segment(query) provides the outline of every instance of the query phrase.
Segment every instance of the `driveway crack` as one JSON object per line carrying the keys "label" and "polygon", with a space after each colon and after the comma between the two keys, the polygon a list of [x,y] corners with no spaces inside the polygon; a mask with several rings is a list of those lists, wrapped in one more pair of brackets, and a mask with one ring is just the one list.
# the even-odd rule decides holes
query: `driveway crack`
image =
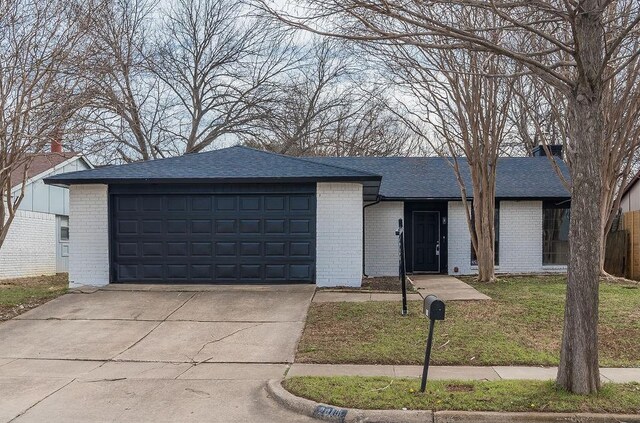
{"label": "driveway crack", "polygon": [[167,321],[171,316],[179,310],[197,294],[194,292],[181,304],[173,311],[166,316],[160,321],[150,330],[142,337],[128,347],[126,348],[109,359],[109,361],[113,361],[117,357],[123,354],[129,350],[137,345],[146,338],[154,331],[163,323]]}
{"label": "driveway crack", "polygon": [[73,378],[72,380],[50,393],[27,408],[11,419],[10,419],[8,423],[14,422],[17,419],[24,415],[30,410],[50,397],[66,387],[75,381],[76,381],[76,378]]}
{"label": "driveway crack", "polygon": [[258,323],[253,325],[238,329],[226,335],[216,339],[211,340],[203,344],[201,348],[192,356],[194,357],[188,357],[194,365],[201,364],[215,357],[216,356],[212,356],[200,361],[196,361],[195,358],[208,346],[215,343],[222,341],[243,331],[254,328],[258,326],[262,325],[262,323]]}

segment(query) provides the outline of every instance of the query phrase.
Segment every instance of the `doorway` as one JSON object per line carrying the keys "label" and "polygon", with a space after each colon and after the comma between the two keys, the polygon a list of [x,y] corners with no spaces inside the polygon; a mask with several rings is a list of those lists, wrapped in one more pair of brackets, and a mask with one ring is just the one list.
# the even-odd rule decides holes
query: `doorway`
{"label": "doorway", "polygon": [[440,211],[414,211],[412,214],[412,250],[413,264],[412,268],[414,272],[440,273]]}

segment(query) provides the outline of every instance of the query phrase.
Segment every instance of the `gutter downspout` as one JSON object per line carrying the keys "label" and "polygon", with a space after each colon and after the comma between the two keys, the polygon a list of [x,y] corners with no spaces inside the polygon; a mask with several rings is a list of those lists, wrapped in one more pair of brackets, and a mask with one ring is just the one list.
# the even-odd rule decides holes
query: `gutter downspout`
{"label": "gutter downspout", "polygon": [[365,220],[365,214],[366,216],[365,209],[368,207],[373,206],[381,202],[381,198],[379,195],[376,200],[373,202],[369,204],[363,206],[363,217],[362,215],[363,226],[362,231],[363,229],[362,248],[362,272],[364,277],[369,277],[366,273],[365,264],[365,241],[366,237]]}

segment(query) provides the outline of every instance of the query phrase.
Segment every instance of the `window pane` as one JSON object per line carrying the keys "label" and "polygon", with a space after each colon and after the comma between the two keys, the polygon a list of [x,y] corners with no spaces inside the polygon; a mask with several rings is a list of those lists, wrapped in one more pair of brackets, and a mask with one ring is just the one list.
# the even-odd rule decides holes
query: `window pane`
{"label": "window pane", "polygon": [[60,237],[62,241],[66,241],[69,240],[69,228],[67,227],[61,227],[60,230]]}
{"label": "window pane", "polygon": [[555,207],[545,205],[543,212],[543,265],[564,265],[568,264],[569,246],[568,237],[569,231],[570,209]]}

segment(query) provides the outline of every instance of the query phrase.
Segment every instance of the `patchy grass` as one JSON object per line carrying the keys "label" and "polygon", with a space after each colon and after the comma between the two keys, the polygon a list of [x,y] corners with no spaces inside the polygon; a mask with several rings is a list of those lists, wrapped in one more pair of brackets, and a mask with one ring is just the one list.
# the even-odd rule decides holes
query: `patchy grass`
{"label": "patchy grass", "polygon": [[[362,283],[362,290],[380,291],[391,292],[401,292],[401,283],[398,277],[372,277],[370,278],[363,278]],[[406,281],[406,287],[408,292],[415,291],[414,287],[408,279]]]}
{"label": "patchy grass", "polygon": [[[559,276],[539,277],[509,277],[492,284],[473,284],[475,288],[491,297],[492,301],[448,302],[446,320],[436,324],[432,365],[537,365],[552,366],[558,364],[563,318],[565,279]],[[296,361],[312,363],[401,364],[422,364],[427,330],[427,320],[420,313],[422,305],[418,302],[409,302],[410,315],[405,318],[400,316],[398,303],[382,302],[360,303],[312,303],[303,335],[299,344]],[[640,367],[640,290],[637,285],[602,283],[600,291],[600,365],[616,367]]]}
{"label": "patchy grass", "polygon": [[430,381],[424,394],[419,392],[420,379],[404,379],[380,377],[294,377],[284,381],[285,388],[296,395],[316,401],[341,407],[365,409],[389,409],[432,410],[538,412],[576,412],[640,414],[640,384],[635,383],[621,384],[606,383],[597,395],[586,396],[574,395],[560,389],[551,381]]}
{"label": "patchy grass", "polygon": [[[360,292],[401,292],[401,283],[398,277],[371,277],[362,279],[362,284],[360,288],[348,287],[341,287],[319,288],[322,290],[337,291]],[[407,292],[415,292],[415,288],[407,278],[406,284]]]}
{"label": "patchy grass", "polygon": [[0,321],[8,320],[14,317],[38,306],[65,293],[68,285],[68,275],[65,273],[52,276],[43,276],[0,280]]}

